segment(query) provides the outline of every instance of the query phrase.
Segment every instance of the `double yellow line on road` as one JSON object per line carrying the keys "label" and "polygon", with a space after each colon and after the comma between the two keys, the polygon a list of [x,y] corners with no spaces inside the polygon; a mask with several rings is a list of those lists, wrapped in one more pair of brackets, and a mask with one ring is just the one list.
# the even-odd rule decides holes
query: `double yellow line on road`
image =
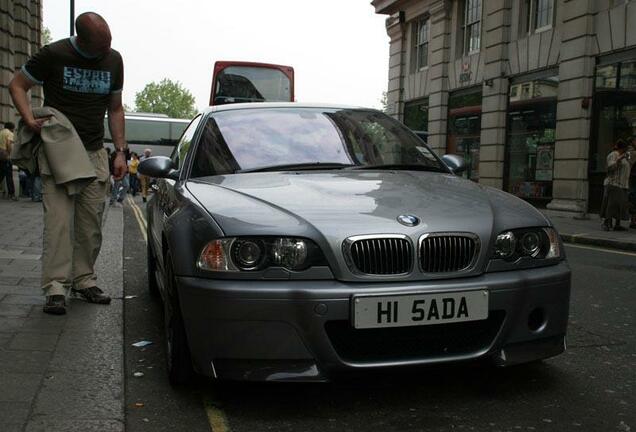
{"label": "double yellow line on road", "polygon": [[143,238],[146,243],[148,242],[147,235],[147,222],[144,216],[143,212],[135,202],[131,195],[126,198],[130,206],[137,221]]}
{"label": "double yellow line on road", "polygon": [[[217,407],[213,398],[208,395],[203,397],[203,403],[212,432],[230,432],[226,416],[221,409]],[[127,196],[127,201],[130,206],[137,221],[140,231],[145,242],[147,243],[147,222],[144,216],[144,213],[131,196]]]}

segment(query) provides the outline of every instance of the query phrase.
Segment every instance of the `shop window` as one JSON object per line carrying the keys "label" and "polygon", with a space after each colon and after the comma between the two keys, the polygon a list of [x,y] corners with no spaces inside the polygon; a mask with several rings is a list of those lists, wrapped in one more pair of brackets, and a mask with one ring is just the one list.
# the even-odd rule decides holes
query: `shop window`
{"label": "shop window", "polygon": [[636,60],[631,62],[625,62],[621,64],[620,73],[622,74],[620,75],[619,88],[622,90],[629,90],[636,91]]}
{"label": "shop window", "polygon": [[465,0],[463,4],[461,31],[462,49],[461,51],[463,55],[473,54],[480,50],[481,28],[482,2],[481,0]]}
{"label": "shop window", "polygon": [[428,53],[430,34],[430,17],[425,17],[419,19],[412,24],[412,45],[410,62],[411,68],[411,73],[414,73],[423,69],[428,66]]}
{"label": "shop window", "polygon": [[428,131],[428,99],[420,99],[422,100],[413,101],[405,103],[404,116],[404,124],[412,130],[417,131]]}
{"label": "shop window", "polygon": [[600,207],[603,191],[603,181],[606,175],[606,157],[618,139],[629,139],[636,134],[636,61],[630,60],[606,65],[600,65],[596,67],[594,106],[590,146],[588,179],[589,183],[589,211],[596,212]]}
{"label": "shop window", "polygon": [[479,181],[479,162],[481,127],[481,115],[482,95],[480,90],[475,92],[452,94],[449,98],[448,129],[447,142],[447,153],[462,155],[466,161],[468,168],[463,176],[474,181]]}
{"label": "shop window", "polygon": [[617,85],[618,81],[618,65],[605,65],[603,66],[598,66],[596,72],[596,76],[595,85],[597,89],[615,89]]}
{"label": "shop window", "polygon": [[[511,87],[508,114],[508,128],[506,148],[506,190],[513,194],[526,199],[538,205],[545,205],[552,197],[553,166],[556,123],[556,113],[558,85],[558,78],[554,76],[522,83],[515,84]],[[518,89],[516,93],[512,90],[516,85]]]}

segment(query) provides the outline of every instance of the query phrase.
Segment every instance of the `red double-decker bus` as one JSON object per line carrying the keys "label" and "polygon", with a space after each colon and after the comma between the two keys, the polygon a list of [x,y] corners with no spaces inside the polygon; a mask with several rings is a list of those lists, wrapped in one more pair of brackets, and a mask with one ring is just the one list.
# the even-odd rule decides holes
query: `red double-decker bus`
{"label": "red double-decker bus", "polygon": [[294,101],[294,69],[289,66],[261,63],[234,61],[217,61],[214,66],[212,86],[210,100],[210,105],[220,105],[232,103],[259,102],[287,102]]}

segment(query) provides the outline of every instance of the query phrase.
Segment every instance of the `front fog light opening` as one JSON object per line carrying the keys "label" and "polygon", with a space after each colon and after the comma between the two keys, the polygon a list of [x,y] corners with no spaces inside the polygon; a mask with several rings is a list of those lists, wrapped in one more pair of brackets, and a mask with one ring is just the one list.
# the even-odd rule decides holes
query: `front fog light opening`
{"label": "front fog light opening", "polygon": [[547,316],[544,309],[540,307],[536,307],[538,308],[533,309],[528,316],[528,329],[534,333],[538,333],[544,330],[547,324]]}

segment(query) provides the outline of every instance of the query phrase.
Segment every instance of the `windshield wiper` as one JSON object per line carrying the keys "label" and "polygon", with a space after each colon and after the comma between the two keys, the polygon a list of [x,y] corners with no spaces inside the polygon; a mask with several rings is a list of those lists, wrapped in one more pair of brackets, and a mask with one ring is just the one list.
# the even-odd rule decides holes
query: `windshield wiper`
{"label": "windshield wiper", "polygon": [[235,173],[265,172],[270,171],[302,170],[323,169],[340,169],[355,166],[352,164],[348,164],[336,162],[309,162],[307,163],[283,164],[259,167],[246,169],[236,170]]}
{"label": "windshield wiper", "polygon": [[418,164],[376,164],[372,165],[361,165],[350,168],[350,169],[355,170],[370,170],[374,169],[399,170],[427,171],[448,173],[449,172],[441,167],[430,166]]}

